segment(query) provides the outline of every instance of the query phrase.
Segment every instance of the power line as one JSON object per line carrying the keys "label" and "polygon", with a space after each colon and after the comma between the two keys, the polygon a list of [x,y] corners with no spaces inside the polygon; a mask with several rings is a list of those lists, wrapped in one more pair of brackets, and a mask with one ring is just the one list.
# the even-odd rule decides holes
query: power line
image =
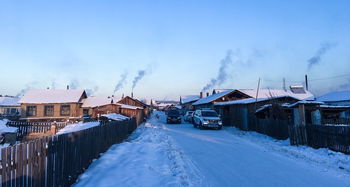
{"label": "power line", "polygon": [[[341,78],[346,77],[350,77],[350,73],[346,74],[343,74],[329,77],[317,78],[307,80],[310,81],[308,82],[313,81],[327,80]],[[298,83],[305,82],[305,80],[290,80],[286,79],[286,82],[293,83]],[[263,81],[270,82],[282,82],[282,78],[281,80],[279,80],[263,79]]]}

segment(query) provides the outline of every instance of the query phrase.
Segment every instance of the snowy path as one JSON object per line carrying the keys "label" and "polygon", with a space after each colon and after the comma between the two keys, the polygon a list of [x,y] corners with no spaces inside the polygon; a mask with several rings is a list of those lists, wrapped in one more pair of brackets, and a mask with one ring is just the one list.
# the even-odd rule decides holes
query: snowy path
{"label": "snowy path", "polygon": [[[191,124],[171,125],[163,124],[164,119],[157,120],[153,118],[145,126],[140,128],[134,133],[131,141],[113,147],[90,167],[81,177],[76,186],[350,186],[350,173],[348,169],[349,162],[334,164],[327,160],[328,156],[321,155],[317,157],[318,150],[314,154],[308,147],[304,150],[284,145],[264,136],[246,133],[229,128],[219,131],[194,129]],[[344,161],[350,161],[349,156],[337,155]],[[336,164],[345,164],[342,171]]]}

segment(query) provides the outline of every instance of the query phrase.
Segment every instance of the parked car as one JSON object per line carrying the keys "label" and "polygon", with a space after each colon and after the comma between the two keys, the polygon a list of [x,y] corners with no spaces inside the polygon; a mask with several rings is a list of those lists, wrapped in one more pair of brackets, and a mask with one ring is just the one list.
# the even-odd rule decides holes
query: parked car
{"label": "parked car", "polygon": [[181,116],[179,110],[169,110],[167,113],[167,117],[166,121],[168,124],[171,123],[181,123]]}
{"label": "parked car", "polygon": [[187,111],[184,116],[184,121],[191,122],[192,124],[193,116],[194,111]]}
{"label": "parked car", "polygon": [[193,124],[195,128],[199,127],[201,129],[208,128],[221,129],[222,127],[222,122],[219,115],[218,115],[216,111],[212,110],[204,109],[206,110],[196,110],[193,117]]}

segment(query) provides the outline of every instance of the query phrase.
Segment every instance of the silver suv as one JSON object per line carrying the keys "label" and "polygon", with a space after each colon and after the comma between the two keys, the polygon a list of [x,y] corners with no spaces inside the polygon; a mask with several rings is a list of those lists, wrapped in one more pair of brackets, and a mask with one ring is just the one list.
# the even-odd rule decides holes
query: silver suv
{"label": "silver suv", "polygon": [[221,129],[222,127],[222,122],[219,115],[218,115],[216,111],[208,109],[203,109],[201,110],[196,110],[193,116],[193,124],[195,128],[199,127],[200,129],[209,128]]}

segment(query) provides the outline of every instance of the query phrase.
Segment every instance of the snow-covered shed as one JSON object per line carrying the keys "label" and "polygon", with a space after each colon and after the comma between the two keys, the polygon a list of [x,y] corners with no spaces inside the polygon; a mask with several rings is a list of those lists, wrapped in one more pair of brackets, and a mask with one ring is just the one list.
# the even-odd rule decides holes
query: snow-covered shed
{"label": "snow-covered shed", "polygon": [[6,96],[0,96],[0,115],[7,116],[16,116],[20,114],[20,108],[21,108],[19,103],[18,103],[20,98],[16,97]]}
{"label": "snow-covered shed", "polygon": [[282,96],[267,98],[248,98],[239,100],[235,100],[226,102],[216,103],[214,109],[222,116],[223,124],[226,126],[235,126],[244,130],[247,130],[254,126],[256,121],[256,111],[260,112],[264,109],[268,109],[269,107],[277,108],[284,111],[278,114],[274,114],[273,111],[267,113],[266,117],[270,118],[270,117],[282,119],[284,120],[288,118],[289,112],[283,110],[281,106],[286,106],[286,104],[290,104],[299,101],[299,99],[286,95],[287,96]]}
{"label": "snow-covered shed", "polygon": [[85,90],[76,89],[76,90],[71,89],[63,90],[51,90],[47,89],[45,90],[31,90],[27,91],[19,101],[21,105],[21,119],[31,121],[61,121],[74,120],[78,119],[82,117],[82,111],[81,109],[82,101],[87,98]]}
{"label": "snow-covered shed", "polygon": [[289,106],[293,111],[293,115],[292,122],[296,125],[303,125],[312,124],[316,125],[325,124],[350,124],[350,118],[345,114],[350,110],[350,106],[330,105],[324,102],[320,101],[309,101],[303,100],[290,105]]}
{"label": "snow-covered shed", "polygon": [[[297,102],[297,101],[309,99],[312,100],[314,99],[314,95],[305,89],[301,86],[292,86],[288,89],[236,89],[229,93],[231,97],[229,101],[214,103],[215,109],[221,115],[223,119],[224,125],[236,126],[242,129],[248,130],[250,125],[254,125],[254,119],[256,116],[256,110],[265,105],[269,104],[273,104],[275,109],[277,105],[280,106]],[[270,112],[266,113],[266,117],[283,118],[283,119],[288,118],[289,110],[286,110],[286,115],[276,115]]]}

